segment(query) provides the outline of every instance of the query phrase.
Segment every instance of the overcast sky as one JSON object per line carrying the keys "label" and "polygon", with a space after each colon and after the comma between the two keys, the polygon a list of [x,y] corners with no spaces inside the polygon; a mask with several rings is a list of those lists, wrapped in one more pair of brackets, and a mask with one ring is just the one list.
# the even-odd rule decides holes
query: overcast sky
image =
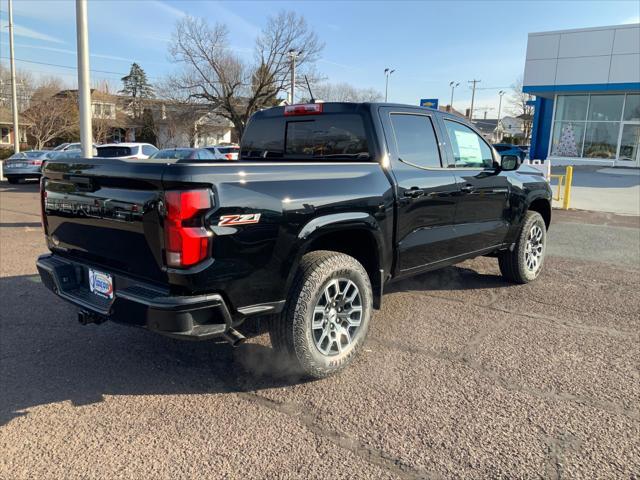
{"label": "overcast sky", "polygon": [[[186,14],[207,18],[210,23],[225,22],[231,30],[231,42],[240,55],[249,56],[256,36],[269,16],[283,9],[292,10],[304,15],[326,46],[317,69],[334,82],[347,82],[359,87],[371,87],[384,91],[384,67],[395,68],[390,85],[390,100],[417,105],[420,98],[439,98],[442,104],[448,103],[450,94],[449,81],[461,82],[455,94],[454,107],[461,110],[469,106],[471,94],[467,82],[473,78],[480,79],[477,106],[494,107],[488,117],[496,117],[497,93],[500,88],[507,89],[523,71],[528,32],[601,26],[640,22],[640,4],[637,0],[623,1],[411,1],[361,1],[235,2],[147,0],[136,1],[90,0],[89,5],[90,40],[92,80],[107,79],[119,88],[119,78],[126,74],[132,61],[139,62],[153,81],[176,69],[167,56],[167,48],[176,20]],[[14,17],[17,67],[40,75],[58,75],[71,85],[76,83],[75,60],[75,2],[70,0],[14,0]],[[0,56],[3,64],[8,66],[7,1],[0,0],[1,13]]]}

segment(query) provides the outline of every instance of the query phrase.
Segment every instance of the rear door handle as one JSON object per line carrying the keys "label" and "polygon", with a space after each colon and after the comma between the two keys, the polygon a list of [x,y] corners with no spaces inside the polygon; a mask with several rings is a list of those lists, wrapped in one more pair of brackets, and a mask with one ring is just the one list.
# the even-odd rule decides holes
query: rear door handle
{"label": "rear door handle", "polygon": [[412,198],[416,198],[421,196],[425,194],[424,190],[416,188],[411,188],[413,189],[405,190],[404,192],[404,196],[407,197]]}
{"label": "rear door handle", "polygon": [[461,192],[466,193],[471,193],[475,191],[476,190],[474,186],[470,185],[465,185],[460,188]]}

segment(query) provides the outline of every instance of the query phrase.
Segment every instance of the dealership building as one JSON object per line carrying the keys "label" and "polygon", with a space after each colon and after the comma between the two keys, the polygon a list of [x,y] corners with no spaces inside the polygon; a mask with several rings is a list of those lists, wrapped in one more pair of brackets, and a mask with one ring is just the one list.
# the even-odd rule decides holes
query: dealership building
{"label": "dealership building", "polygon": [[640,167],[640,24],[535,33],[529,33],[523,85],[523,91],[533,96],[535,104],[530,153],[532,159],[551,159],[552,164],[587,164],[617,166]]}

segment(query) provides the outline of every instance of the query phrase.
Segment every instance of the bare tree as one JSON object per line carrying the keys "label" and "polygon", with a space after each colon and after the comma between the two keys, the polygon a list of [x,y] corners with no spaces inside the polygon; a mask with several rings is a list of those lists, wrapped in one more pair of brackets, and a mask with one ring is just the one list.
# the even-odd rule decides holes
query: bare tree
{"label": "bare tree", "polygon": [[524,138],[528,140],[531,134],[533,120],[534,106],[527,104],[528,101],[532,100],[532,96],[523,92],[523,77],[521,74],[512,86],[512,93],[509,100],[510,111],[513,115],[522,120],[523,124],[523,130]]}
{"label": "bare tree", "polygon": [[[380,92],[372,88],[359,88],[344,82],[338,83],[332,83],[325,82],[310,86],[315,99],[331,102],[374,102],[381,101],[384,97]],[[307,90],[307,97],[310,101],[309,94]]]}
{"label": "bare tree", "polygon": [[246,62],[229,47],[227,27],[221,23],[211,27],[205,20],[187,16],[178,21],[170,49],[171,57],[184,67],[183,72],[172,79],[173,88],[187,92],[190,98],[207,105],[218,114],[232,121],[237,137],[241,137],[249,117],[258,110],[278,104],[278,96],[290,87],[290,51],[297,51],[296,68],[303,75],[315,61],[323,47],[316,35],[308,26],[304,18],[292,12],[282,12],[269,20],[256,41],[252,62]]}
{"label": "bare tree", "polygon": [[[28,72],[19,70],[16,73],[16,84],[18,111],[21,112],[28,108],[30,99],[33,93],[34,87],[34,83],[32,75]],[[9,69],[0,64],[0,107],[11,108],[11,75]]]}
{"label": "bare tree", "polygon": [[77,100],[72,93],[61,93],[62,87],[60,80],[53,78],[43,80],[35,90],[30,100],[30,106],[23,114],[27,124],[27,133],[34,139],[36,149],[42,149],[47,142],[70,133],[78,128],[78,117]]}

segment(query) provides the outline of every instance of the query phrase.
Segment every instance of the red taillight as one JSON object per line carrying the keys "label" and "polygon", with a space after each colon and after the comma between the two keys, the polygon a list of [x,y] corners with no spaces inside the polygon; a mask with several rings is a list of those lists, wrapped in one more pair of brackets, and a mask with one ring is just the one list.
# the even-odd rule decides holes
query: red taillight
{"label": "red taillight", "polygon": [[229,160],[233,160],[233,154],[228,153],[226,154],[225,155],[226,159]]}
{"label": "red taillight", "polygon": [[313,104],[303,104],[291,105],[285,106],[284,113],[285,116],[306,115],[317,114],[322,113],[323,109],[323,103],[315,103]]}
{"label": "red taillight", "polygon": [[169,267],[186,267],[194,265],[207,258],[209,251],[209,241],[211,234],[203,225],[199,214],[203,211],[211,208],[212,204],[211,197],[209,190],[175,191],[167,191],[165,195],[166,213],[165,224],[165,240],[166,262]]}
{"label": "red taillight", "polygon": [[27,163],[30,165],[37,166],[41,166],[43,163],[43,161],[41,160],[32,160]]}

